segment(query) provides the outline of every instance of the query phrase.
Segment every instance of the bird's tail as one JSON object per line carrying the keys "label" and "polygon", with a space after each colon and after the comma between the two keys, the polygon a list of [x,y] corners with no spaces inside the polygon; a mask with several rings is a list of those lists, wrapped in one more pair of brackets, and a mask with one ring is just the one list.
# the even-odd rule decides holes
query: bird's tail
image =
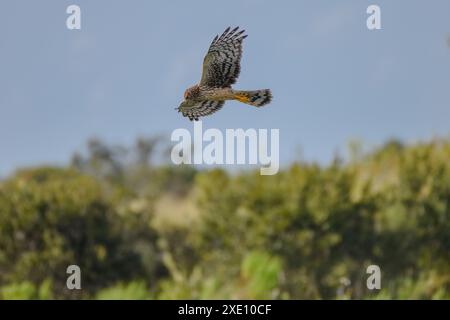
{"label": "bird's tail", "polygon": [[260,107],[265,105],[271,102],[272,98],[272,95],[270,89],[261,89],[263,90],[247,91],[234,91],[234,99],[239,101],[253,106]]}

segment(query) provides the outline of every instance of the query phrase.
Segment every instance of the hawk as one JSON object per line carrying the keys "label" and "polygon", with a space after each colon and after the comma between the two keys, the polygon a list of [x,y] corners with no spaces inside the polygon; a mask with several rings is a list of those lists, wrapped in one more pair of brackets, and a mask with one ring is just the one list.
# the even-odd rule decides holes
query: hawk
{"label": "hawk", "polygon": [[257,107],[263,106],[271,102],[272,96],[270,89],[266,89],[247,91],[233,90],[231,85],[235,83],[240,73],[240,62],[242,54],[242,41],[248,36],[244,34],[245,30],[238,31],[239,27],[232,29],[229,26],[220,37],[218,35],[214,38],[204,59],[201,79],[199,83],[187,89],[184,94],[184,100],[176,110],[192,121],[204,116],[210,115],[222,108],[226,100],[236,100]]}

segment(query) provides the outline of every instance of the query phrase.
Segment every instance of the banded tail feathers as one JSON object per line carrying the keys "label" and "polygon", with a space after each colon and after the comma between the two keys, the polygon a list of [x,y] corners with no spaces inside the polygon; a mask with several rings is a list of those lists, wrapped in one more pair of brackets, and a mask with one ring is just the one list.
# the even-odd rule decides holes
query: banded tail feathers
{"label": "banded tail feathers", "polygon": [[263,90],[245,91],[235,91],[234,94],[234,99],[246,104],[248,104],[257,107],[261,107],[271,102],[272,100],[272,94],[270,89],[261,89]]}

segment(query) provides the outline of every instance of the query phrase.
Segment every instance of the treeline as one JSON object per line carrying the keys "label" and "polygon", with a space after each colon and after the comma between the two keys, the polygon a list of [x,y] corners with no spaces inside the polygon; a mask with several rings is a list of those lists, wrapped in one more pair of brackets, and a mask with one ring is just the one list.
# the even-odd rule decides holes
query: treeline
{"label": "treeline", "polygon": [[[86,152],[76,154],[67,168],[43,167],[19,170],[0,184],[0,298],[9,299],[101,299],[105,298],[166,299],[188,298],[295,299],[337,298],[378,299],[391,298],[450,299],[450,142],[447,138],[407,146],[394,140],[367,154],[356,154],[346,162],[337,157],[328,167],[300,161],[272,176],[260,176],[258,171],[230,174],[223,170],[197,170],[189,166],[172,166],[157,160],[157,156],[167,152],[158,139],[138,139],[135,146],[128,148],[106,145],[97,140],[90,141]],[[82,274],[82,290],[66,289],[66,267],[73,264],[80,266]],[[368,290],[366,268],[373,263],[381,268],[381,290]]]}

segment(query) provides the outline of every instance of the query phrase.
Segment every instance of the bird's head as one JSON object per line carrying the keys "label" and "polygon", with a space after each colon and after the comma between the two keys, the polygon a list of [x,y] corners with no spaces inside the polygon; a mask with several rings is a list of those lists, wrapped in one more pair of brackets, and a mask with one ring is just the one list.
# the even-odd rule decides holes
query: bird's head
{"label": "bird's head", "polygon": [[184,99],[186,100],[190,100],[194,99],[199,95],[200,91],[200,89],[198,85],[195,85],[187,89],[184,93]]}
{"label": "bird's head", "polygon": [[184,99],[178,108],[174,108],[183,114],[183,116],[187,116],[191,120],[198,120],[198,117],[192,115],[189,111],[191,109],[198,103],[196,99],[200,94],[200,89],[199,85],[194,85],[186,90],[184,93]]}

